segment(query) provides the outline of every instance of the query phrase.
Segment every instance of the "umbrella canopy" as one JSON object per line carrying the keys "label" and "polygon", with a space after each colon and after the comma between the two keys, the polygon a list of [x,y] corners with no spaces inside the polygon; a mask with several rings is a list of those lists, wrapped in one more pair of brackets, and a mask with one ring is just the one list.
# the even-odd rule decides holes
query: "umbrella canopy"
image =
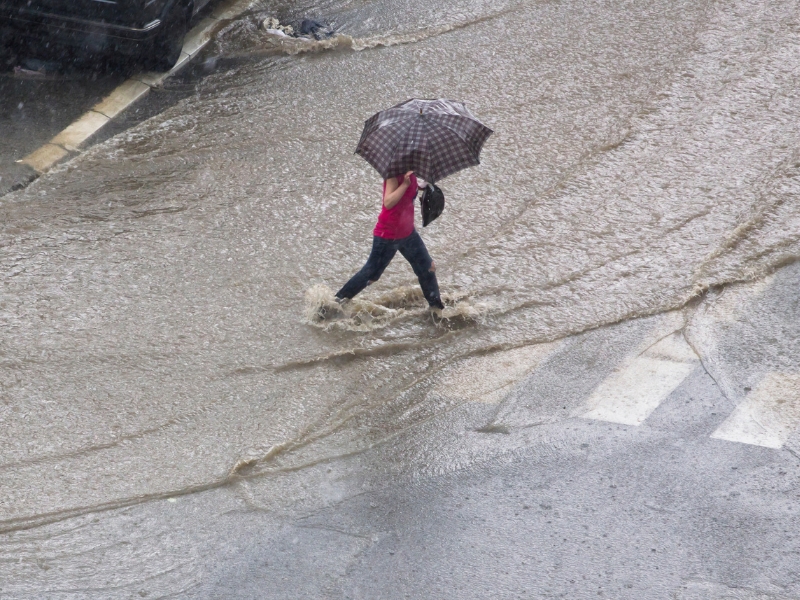
{"label": "umbrella canopy", "polygon": [[380,173],[383,179],[400,176],[410,171],[429,182],[438,181],[451,174],[468,167],[478,165],[481,148],[493,131],[480,122],[462,103],[446,99],[430,100],[412,99],[378,113],[367,120],[356,151]]}

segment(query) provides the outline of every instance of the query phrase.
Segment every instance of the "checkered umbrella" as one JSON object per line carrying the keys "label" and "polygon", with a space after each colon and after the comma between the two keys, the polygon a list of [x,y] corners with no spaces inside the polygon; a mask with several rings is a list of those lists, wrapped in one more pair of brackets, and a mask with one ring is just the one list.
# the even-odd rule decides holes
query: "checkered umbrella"
{"label": "checkered umbrella", "polygon": [[432,100],[411,99],[386,110],[379,112],[365,122],[365,126],[356,151],[379,172],[384,179],[400,176],[410,171],[429,182],[435,182],[462,169],[479,164],[479,154],[484,143],[493,131],[480,123],[462,103],[444,99]]}

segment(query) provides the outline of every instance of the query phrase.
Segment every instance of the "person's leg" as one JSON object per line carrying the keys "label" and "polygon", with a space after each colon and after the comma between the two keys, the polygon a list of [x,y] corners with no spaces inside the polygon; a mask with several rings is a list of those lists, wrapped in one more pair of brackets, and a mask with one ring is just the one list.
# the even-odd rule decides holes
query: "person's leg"
{"label": "person's leg", "polygon": [[363,268],[357,273],[336,293],[336,297],[342,299],[348,299],[352,298],[363,290],[368,285],[378,280],[394,256],[397,250],[397,244],[395,240],[387,240],[374,235],[372,249],[369,257]]}
{"label": "person's leg", "polygon": [[411,265],[417,276],[425,298],[431,307],[444,308],[441,298],[437,278],[435,272],[435,265],[418,233],[415,229],[411,235],[401,241],[399,249],[401,253]]}

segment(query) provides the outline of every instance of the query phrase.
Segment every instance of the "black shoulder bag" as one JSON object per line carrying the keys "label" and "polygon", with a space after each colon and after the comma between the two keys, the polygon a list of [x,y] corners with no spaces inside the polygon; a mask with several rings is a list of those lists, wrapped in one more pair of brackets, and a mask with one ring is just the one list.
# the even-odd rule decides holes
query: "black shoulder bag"
{"label": "black shoulder bag", "polygon": [[445,204],[444,194],[440,188],[434,184],[428,183],[423,193],[421,200],[421,207],[423,223],[423,227],[425,227],[439,216],[443,211]]}

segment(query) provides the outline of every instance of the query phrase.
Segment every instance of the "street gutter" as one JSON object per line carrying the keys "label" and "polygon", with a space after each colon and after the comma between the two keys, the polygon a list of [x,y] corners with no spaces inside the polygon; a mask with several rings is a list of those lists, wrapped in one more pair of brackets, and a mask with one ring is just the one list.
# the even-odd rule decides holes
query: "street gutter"
{"label": "street gutter", "polygon": [[227,23],[236,18],[255,4],[257,0],[228,0],[222,2],[186,34],[180,58],[173,68],[166,72],[145,72],[136,74],[121,84],[101,101],[65,128],[49,141],[17,162],[34,170],[35,174],[29,178],[25,185],[46,172],[59,163],[73,156],[85,147],[88,140],[108,123],[171,76],[179,72],[212,40],[214,35]]}

